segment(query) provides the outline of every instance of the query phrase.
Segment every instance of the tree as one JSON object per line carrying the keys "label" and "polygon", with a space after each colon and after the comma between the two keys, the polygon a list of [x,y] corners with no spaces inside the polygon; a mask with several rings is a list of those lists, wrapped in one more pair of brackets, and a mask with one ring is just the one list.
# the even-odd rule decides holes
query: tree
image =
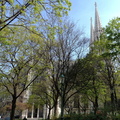
{"label": "tree", "polygon": [[116,38],[117,33],[118,29],[117,31],[117,26],[114,25],[116,24],[112,24],[117,22],[116,20],[114,21],[114,19],[111,25],[111,23],[108,24],[112,26],[107,26],[104,30],[103,34],[101,35],[100,40],[95,42],[94,46],[94,50],[93,52],[99,56],[100,56],[102,63],[102,64],[97,67],[99,67],[98,71],[100,75],[100,76],[103,80],[103,81],[108,88],[109,88],[110,92],[109,95],[110,93],[111,105],[111,109],[113,116],[116,109],[117,101],[116,86],[117,88],[118,77],[117,72],[119,68],[118,66],[119,62],[117,61],[118,59],[116,55],[118,55],[118,53],[116,54],[118,47],[116,43],[119,41],[117,41],[118,35]]}
{"label": "tree", "polygon": [[120,62],[119,58],[120,50],[120,18],[117,17],[117,18],[112,19],[104,29],[103,36],[102,34],[102,39],[105,39],[107,41],[106,46],[107,51],[102,55],[107,56],[112,56],[114,60],[116,59]]}
{"label": "tree", "polygon": [[9,31],[9,34],[7,35],[6,44],[1,44],[0,51],[1,49],[0,56],[1,60],[0,67],[0,76],[1,80],[0,82],[1,84],[9,94],[11,96],[12,102],[10,117],[11,120],[13,120],[15,112],[16,104],[16,103],[18,99],[27,88],[35,81],[37,77],[41,75],[46,69],[48,67],[45,61],[43,56],[45,56],[43,41],[42,41],[43,39],[39,37],[32,36],[26,31],[25,33],[24,29],[23,29],[19,27],[19,29],[15,27],[14,28],[14,32]]}
{"label": "tree", "polygon": [[46,107],[48,110],[48,114],[46,114],[45,118],[49,120],[50,119],[51,111],[55,106],[56,101],[53,89],[50,87],[53,87],[49,84],[51,84],[48,78],[43,75],[42,78],[39,78],[37,83],[34,83],[32,86],[32,95],[31,95],[29,100],[29,104],[34,103],[34,104],[38,109],[38,106],[42,106],[40,107],[46,106]]}
{"label": "tree", "polygon": [[101,79],[102,77],[103,81],[108,89],[109,89],[109,91],[111,102],[110,106],[111,108],[111,109],[113,116],[115,111],[116,111],[117,105],[117,95],[116,91],[117,93],[116,89],[117,91],[118,82],[118,78],[117,71],[115,70],[117,70],[115,66],[116,62],[115,64],[113,60],[112,62],[112,58],[108,57],[105,57],[104,59],[104,56],[102,60],[104,61],[103,66],[99,67],[101,68],[99,72],[101,75]]}
{"label": "tree", "polygon": [[[48,72],[46,76],[50,76],[49,77],[47,80],[49,84],[47,85],[50,87],[47,87],[48,91],[47,96],[51,95],[51,98],[53,102],[54,108],[54,116],[56,116],[58,115],[57,110],[58,101],[60,101],[61,107],[61,119],[62,119],[67,101],[75,94],[77,93],[74,88],[76,83],[74,81],[71,77],[70,72],[72,68],[72,66],[75,62],[76,59],[80,57],[83,57],[83,51],[86,50],[85,45],[87,44],[88,40],[88,39],[84,37],[84,34],[82,30],[78,30],[75,24],[75,23],[70,21],[69,18],[64,17],[61,22],[59,18],[57,17],[51,17],[47,31],[45,31],[46,35],[44,36],[48,36],[46,40],[47,53],[50,69],[49,67]],[[46,93],[47,92],[43,93],[46,94]]]}
{"label": "tree", "polygon": [[[88,104],[87,108],[91,102],[92,103],[92,107],[94,112],[94,114],[96,114],[100,106],[99,105],[100,101],[103,101],[100,98],[101,95],[102,97],[105,93],[103,92],[105,88],[104,86],[105,86],[103,82],[100,77],[99,70],[99,66],[103,65],[101,63],[101,58],[93,53],[88,53],[90,54],[87,54],[85,58],[79,60],[76,66],[77,66],[76,69],[79,70],[77,77],[77,89],[80,89],[79,94],[81,97],[87,99],[88,103]],[[76,73],[77,73],[74,69],[72,70]],[[84,111],[85,113],[85,110]]]}
{"label": "tree", "polygon": [[[54,24],[51,25],[53,26],[57,26],[61,29],[57,29],[57,33],[54,39],[55,41],[55,46],[51,47],[49,53],[51,67],[50,71],[52,72],[50,74],[52,78],[51,79],[52,84],[53,82],[53,86],[52,87],[56,96],[56,105],[58,100],[57,99],[60,99],[61,105],[61,120],[63,117],[65,106],[67,102],[73,95],[77,93],[74,88],[75,86],[75,84],[70,76],[70,69],[72,69],[71,65],[72,66],[77,58],[82,56],[83,55],[82,53],[86,44],[88,39],[87,40],[84,36],[83,38],[83,31],[80,31],[77,29],[75,24],[66,18],[64,18],[62,23],[57,21],[57,23],[55,20]],[[57,111],[56,109],[55,111]],[[52,42],[52,39],[51,40]]]}
{"label": "tree", "polygon": [[3,116],[6,114],[8,103],[10,103],[10,96],[6,91],[6,90],[2,85],[0,82],[0,112],[1,114],[0,115]]}
{"label": "tree", "polygon": [[[12,25],[21,25],[27,27],[31,24],[37,23],[38,20],[46,21],[47,19],[45,14],[50,14],[52,12],[54,15],[61,16],[64,14],[68,14],[66,13],[70,10],[71,2],[70,4],[69,0],[61,1],[62,0],[55,1],[57,0],[52,1],[50,0],[44,1],[46,0],[1,0],[0,3],[0,31],[4,29],[6,27]],[[14,22],[18,21],[17,24]],[[20,24],[18,23],[19,21],[20,23]]]}

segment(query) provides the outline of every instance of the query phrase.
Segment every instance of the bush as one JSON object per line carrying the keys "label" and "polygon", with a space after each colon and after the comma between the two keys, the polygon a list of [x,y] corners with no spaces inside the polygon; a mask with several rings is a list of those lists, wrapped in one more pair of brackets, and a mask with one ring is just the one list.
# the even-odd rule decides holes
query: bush
{"label": "bush", "polygon": [[107,120],[107,118],[101,114],[93,115],[95,114],[89,114],[88,116],[87,114],[86,120]]}
{"label": "bush", "polygon": [[[109,120],[109,119],[101,114],[94,115],[94,114],[83,115],[79,114],[69,114],[71,115],[66,115],[64,116],[64,120]],[[60,118],[56,118],[58,119],[54,119],[56,120],[60,120]],[[117,118],[116,120],[118,120]]]}

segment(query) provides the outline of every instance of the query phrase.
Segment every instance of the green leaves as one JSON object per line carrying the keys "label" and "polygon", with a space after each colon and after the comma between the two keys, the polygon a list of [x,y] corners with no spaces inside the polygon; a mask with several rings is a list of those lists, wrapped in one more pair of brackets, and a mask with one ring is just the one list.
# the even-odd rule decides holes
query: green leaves
{"label": "green leaves", "polygon": [[[29,25],[25,23],[30,23],[36,19],[36,17],[39,21],[42,20],[49,20],[49,16],[52,14],[58,16],[58,17],[62,17],[63,15],[67,15],[69,10],[70,10],[71,4],[72,3],[68,0],[62,1],[60,0],[56,1],[46,0],[48,1],[42,0],[28,0],[30,1],[22,0],[10,0],[4,4],[1,1],[0,8],[2,9],[2,13],[1,11],[0,15],[2,18],[0,23],[1,27],[0,31],[4,29],[5,27],[9,26],[10,23],[15,24],[16,24],[17,19],[15,18],[19,17],[19,22],[21,21],[23,26],[24,24],[25,26]],[[36,23],[37,25],[37,20]]]}
{"label": "green leaves", "polygon": [[14,0],[9,0],[9,1],[12,5],[14,2]]}
{"label": "green leaves", "polygon": [[104,53],[107,55],[109,55],[115,57],[120,54],[120,18],[117,17],[117,18],[112,19],[108,24],[105,29],[104,32],[105,36],[106,34],[106,39],[108,42],[106,44],[106,49],[108,49],[108,51]]}

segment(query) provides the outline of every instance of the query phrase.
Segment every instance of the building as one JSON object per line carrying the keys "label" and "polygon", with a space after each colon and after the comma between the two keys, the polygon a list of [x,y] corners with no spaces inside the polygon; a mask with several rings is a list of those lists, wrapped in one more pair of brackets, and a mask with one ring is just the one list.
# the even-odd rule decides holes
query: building
{"label": "building", "polygon": [[90,36],[90,47],[93,43],[94,42],[100,38],[100,34],[102,33],[102,28],[99,15],[97,7],[97,3],[95,3],[95,23],[93,27],[93,22],[91,17],[91,23]]}

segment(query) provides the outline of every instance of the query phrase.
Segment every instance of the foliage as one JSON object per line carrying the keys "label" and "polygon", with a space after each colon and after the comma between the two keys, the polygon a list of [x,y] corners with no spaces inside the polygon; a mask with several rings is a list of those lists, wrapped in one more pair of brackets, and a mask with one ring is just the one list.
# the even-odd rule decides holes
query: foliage
{"label": "foliage", "polygon": [[[44,70],[48,67],[43,57],[46,54],[43,54],[44,46],[42,43],[43,42],[41,38],[33,36],[31,37],[29,32],[27,31],[23,31],[26,30],[20,27],[13,27],[15,28],[11,31],[10,29],[9,32],[6,36],[7,37],[5,41],[1,45],[0,51],[1,49],[0,55],[1,61],[0,72],[0,76],[1,80],[0,83],[1,85],[9,95],[11,99],[11,106],[12,104],[11,111],[11,116],[14,117],[14,114],[16,106],[17,100],[23,93],[36,79]],[[38,40],[35,40],[39,38],[39,42]],[[36,38],[34,41],[33,38]],[[33,75],[34,72],[34,77]],[[41,45],[41,49],[40,47]],[[33,59],[34,57],[34,61]]]}
{"label": "foliage", "polygon": [[69,0],[63,0],[65,1],[60,0],[56,1],[56,0],[53,1],[49,0],[1,0],[0,3],[0,10],[1,8],[0,17],[1,15],[0,22],[0,31],[7,27],[11,25],[18,25],[18,24],[15,23],[16,21],[20,23],[19,26],[20,25],[28,27],[29,25],[26,24],[34,24],[38,22],[39,20],[44,21],[48,20],[49,19],[45,16],[48,14],[50,15],[51,13],[55,15],[60,17],[65,14],[67,14],[70,9],[71,3]]}
{"label": "foliage", "polygon": [[38,77],[40,78],[36,80],[39,82],[34,82],[31,88],[32,94],[29,99],[28,103],[30,104],[35,103],[33,104],[37,107],[39,106],[37,105],[42,106],[46,104],[49,105],[50,108],[50,104],[52,107],[52,102],[53,102],[52,98],[52,94],[49,88],[49,83],[46,79],[45,81],[45,75],[43,79],[43,75],[42,78]]}
{"label": "foliage", "polygon": [[[74,59],[74,56],[80,57],[81,54],[82,56],[82,50],[84,49],[84,45],[86,44],[88,39],[84,38],[83,37],[83,31],[76,29],[76,24],[67,18],[63,18],[63,22],[60,22],[60,19],[57,17],[51,17],[49,23],[51,26],[50,28],[48,25],[48,29],[46,32],[45,36],[47,36],[47,38],[45,42],[47,46],[46,48],[47,48],[46,53],[48,57],[47,60],[49,61],[50,67],[49,67],[47,72],[46,73],[45,80],[39,84],[37,84],[37,85],[33,91],[34,92],[35,96],[33,99],[37,96],[36,95],[39,96],[40,100],[39,102],[42,101],[47,104],[49,108],[54,107],[55,110],[58,103],[59,96],[60,97],[62,97],[62,92],[63,92],[64,96],[64,107],[66,103],[76,92],[77,91],[73,91],[75,85],[74,81],[72,84],[72,78],[69,76],[71,76],[69,73],[69,69],[72,69],[72,65],[74,62],[73,57]],[[64,88],[64,90],[62,91],[61,88],[62,84]],[[61,79],[61,74],[64,75],[64,78],[62,78]],[[63,83],[61,82],[64,82],[64,86]],[[62,81],[63,79],[65,80],[63,81]]]}
{"label": "foliage", "polygon": [[106,41],[106,45],[105,43],[107,51],[104,51],[106,52],[102,55],[107,56],[111,56],[115,59],[117,59],[120,53],[120,18],[118,17],[113,19],[112,19],[104,29],[103,35],[101,36],[104,41]]}
{"label": "foliage", "polygon": [[[93,45],[92,51],[89,51],[93,54],[96,55],[96,56],[98,59],[97,63],[94,68],[98,68],[96,69],[96,73],[95,76],[97,74],[99,78],[97,78],[101,81],[102,79],[102,84],[104,85],[104,89],[102,90],[103,86],[97,86],[103,91],[103,93],[104,97],[100,97],[102,98],[103,98],[101,102],[104,103],[104,112],[110,114],[112,114],[113,117],[116,112],[118,104],[117,102],[119,99],[119,95],[118,91],[119,87],[119,63],[120,63],[119,59],[120,47],[119,48],[120,36],[119,32],[120,30],[120,18],[116,18],[112,20],[108,23],[108,25],[103,29],[103,33],[101,35],[99,40],[94,42],[94,47]],[[100,60],[100,65],[99,63]],[[99,99],[100,102],[100,98]]]}
{"label": "foliage", "polygon": [[[85,114],[70,114],[72,115],[68,115],[64,116],[64,120],[109,120],[107,117],[100,114],[95,115],[93,114],[83,115]],[[54,119],[57,120],[61,120],[61,118],[57,118],[59,119]]]}

